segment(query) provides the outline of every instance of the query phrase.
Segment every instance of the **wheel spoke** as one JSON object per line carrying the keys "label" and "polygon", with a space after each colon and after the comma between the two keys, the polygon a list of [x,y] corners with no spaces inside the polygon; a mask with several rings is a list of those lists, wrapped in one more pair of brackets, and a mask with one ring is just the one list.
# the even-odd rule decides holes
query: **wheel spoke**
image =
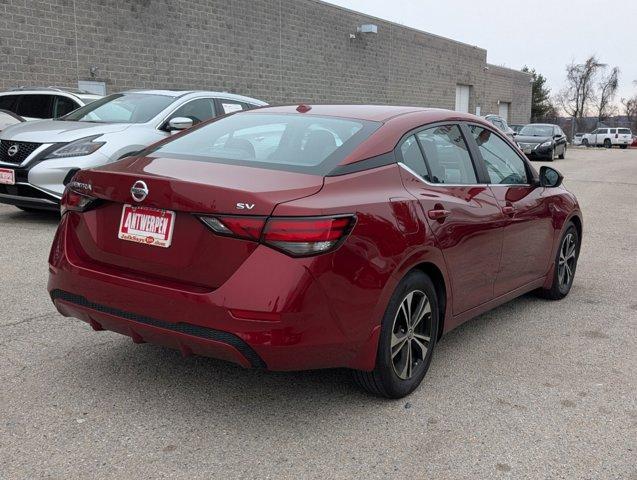
{"label": "wheel spoke", "polygon": [[[392,359],[396,357],[401,350],[403,350],[407,342],[407,335],[403,335],[405,336],[399,338],[394,335],[392,337],[392,344],[391,349],[392,355]],[[394,337],[398,340],[394,343]]]}
{"label": "wheel spoke", "polygon": [[407,296],[403,302],[403,305],[405,305],[405,311],[407,322],[407,327],[411,326],[412,316],[412,302],[414,293],[412,290]]}
{"label": "wheel spoke", "polygon": [[407,350],[405,355],[404,356],[404,364],[401,369],[399,376],[404,379],[408,378],[408,372],[410,368],[411,358],[410,344],[411,343],[407,342]]}
{"label": "wheel spoke", "polygon": [[410,378],[412,375],[412,366],[413,360],[412,351],[412,347],[411,342],[408,342],[408,361],[407,359],[408,369],[407,378]]}
{"label": "wheel spoke", "polygon": [[411,326],[415,330],[419,323],[424,318],[427,313],[431,313],[431,309],[428,298],[425,296],[423,296],[420,302],[415,314],[414,319]]}
{"label": "wheel spoke", "polygon": [[564,284],[564,280],[565,270],[564,264],[563,264],[558,267],[558,279],[560,284]]}
{"label": "wheel spoke", "polygon": [[566,281],[565,285],[566,285],[571,282],[570,281],[572,277],[572,272],[568,264],[569,263],[565,263],[565,268],[566,274],[565,281]]}

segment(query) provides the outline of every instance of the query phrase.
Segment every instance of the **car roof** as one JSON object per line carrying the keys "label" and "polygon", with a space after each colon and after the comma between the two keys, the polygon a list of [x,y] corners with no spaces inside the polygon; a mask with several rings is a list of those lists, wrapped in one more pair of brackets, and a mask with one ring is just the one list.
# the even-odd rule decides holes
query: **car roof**
{"label": "car roof", "polygon": [[196,90],[160,90],[132,89],[118,93],[130,93],[167,96],[175,98],[180,98],[187,95],[204,95],[251,103],[259,105],[267,105],[265,101],[245,96],[234,94],[227,92]]}
{"label": "car roof", "polygon": [[261,109],[248,111],[243,113],[276,113],[323,116],[329,116],[370,121],[385,122],[395,117],[408,114],[416,113],[437,112],[443,116],[445,112],[452,113],[458,113],[442,109],[407,106],[373,105],[322,105],[306,104],[311,109],[301,114],[298,109],[300,105],[293,105],[266,107]]}
{"label": "car roof", "polygon": [[0,95],[11,95],[34,94],[65,94],[77,97],[91,97],[100,98],[103,96],[79,89],[62,87],[33,87],[21,87],[11,88],[4,91],[0,91]]}
{"label": "car roof", "polygon": [[524,126],[532,125],[535,126],[544,126],[553,127],[558,126],[558,125],[546,123],[531,123]]}

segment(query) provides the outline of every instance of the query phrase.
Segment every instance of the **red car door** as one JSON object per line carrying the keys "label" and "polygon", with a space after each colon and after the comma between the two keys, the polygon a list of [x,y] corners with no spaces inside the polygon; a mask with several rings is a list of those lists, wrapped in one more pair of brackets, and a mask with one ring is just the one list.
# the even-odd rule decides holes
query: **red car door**
{"label": "red car door", "polygon": [[469,130],[476,143],[490,182],[490,188],[497,200],[506,218],[503,238],[501,262],[494,289],[495,297],[504,294],[546,275],[551,258],[554,233],[551,210],[544,189],[534,185],[530,170],[525,161],[508,143],[494,132],[482,126],[470,125]]}
{"label": "red car door", "polygon": [[503,215],[496,199],[487,184],[479,184],[475,168],[464,138],[458,125],[442,125],[424,129],[405,139],[398,149],[397,154],[404,168],[402,172],[405,186],[419,201],[433,233],[444,256],[453,291],[452,306],[454,315],[464,312],[493,298],[494,283],[498,270],[502,244]]}

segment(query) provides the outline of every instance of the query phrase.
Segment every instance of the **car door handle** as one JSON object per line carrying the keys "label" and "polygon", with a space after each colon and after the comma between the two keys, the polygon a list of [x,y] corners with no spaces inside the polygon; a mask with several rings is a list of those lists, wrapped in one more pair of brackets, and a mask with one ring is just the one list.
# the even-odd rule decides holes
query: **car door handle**
{"label": "car door handle", "polygon": [[448,217],[451,213],[449,210],[441,209],[432,209],[432,210],[427,211],[429,219],[442,221]]}
{"label": "car door handle", "polygon": [[515,215],[515,207],[511,205],[506,205],[502,207],[502,212],[506,215],[510,215],[511,217],[514,213]]}

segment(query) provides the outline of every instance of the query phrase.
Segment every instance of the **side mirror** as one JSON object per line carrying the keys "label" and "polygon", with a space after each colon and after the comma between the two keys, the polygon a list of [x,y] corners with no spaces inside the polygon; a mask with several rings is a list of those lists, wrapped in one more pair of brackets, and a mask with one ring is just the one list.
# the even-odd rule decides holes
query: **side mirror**
{"label": "side mirror", "polygon": [[554,188],[560,186],[563,180],[563,175],[556,170],[550,167],[546,166],[541,166],[539,174],[539,178],[540,186],[550,188]]}
{"label": "side mirror", "polygon": [[168,123],[168,131],[180,130],[184,130],[189,128],[193,126],[193,120],[189,118],[185,117],[175,117],[170,119]]}

